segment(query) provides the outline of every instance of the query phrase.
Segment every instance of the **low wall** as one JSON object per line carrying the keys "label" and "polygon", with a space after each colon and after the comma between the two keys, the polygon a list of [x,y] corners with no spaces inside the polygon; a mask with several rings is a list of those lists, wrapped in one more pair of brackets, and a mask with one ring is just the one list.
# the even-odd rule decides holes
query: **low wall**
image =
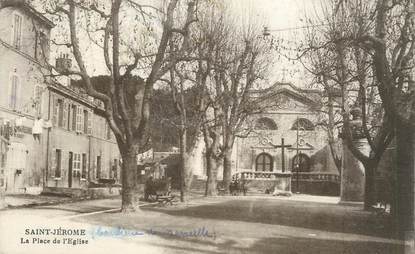
{"label": "low wall", "polygon": [[83,189],[71,188],[49,187],[45,187],[42,193],[42,194],[57,195],[66,196],[76,198],[80,197],[99,198],[118,196],[121,194],[121,188],[119,187],[103,187],[95,188]]}
{"label": "low wall", "polygon": [[[247,193],[253,193],[264,194],[266,193],[271,194],[273,193],[277,195],[282,195],[291,194],[291,177],[289,174],[285,174],[283,177],[279,177],[262,179],[245,179],[244,181],[247,188]],[[206,180],[198,179],[194,179],[192,183],[191,189],[195,191],[204,192],[206,187]]]}
{"label": "low wall", "polygon": [[340,194],[340,183],[331,182],[325,181],[301,180],[298,181],[298,190],[297,187],[297,182],[295,178],[293,178],[291,182],[292,184],[292,192],[294,193],[299,192],[303,194],[319,195],[324,196],[339,196]]}

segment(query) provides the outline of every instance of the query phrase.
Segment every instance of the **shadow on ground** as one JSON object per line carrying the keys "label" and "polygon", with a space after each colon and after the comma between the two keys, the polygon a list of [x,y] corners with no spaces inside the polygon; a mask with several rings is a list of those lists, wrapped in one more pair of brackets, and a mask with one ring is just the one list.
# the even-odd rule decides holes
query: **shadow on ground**
{"label": "shadow on ground", "polygon": [[299,237],[268,237],[257,240],[250,246],[246,247],[241,247],[237,241],[233,240],[229,240],[219,243],[189,238],[180,238],[164,237],[170,240],[174,240],[174,244],[159,244],[155,243],[152,245],[168,248],[166,249],[175,250],[179,253],[259,253],[286,254],[337,254],[404,254],[404,249],[403,245],[388,243],[360,241],[347,241],[320,239],[305,238]]}
{"label": "shadow on ground", "polygon": [[[228,200],[220,203],[197,206],[185,208],[165,208],[147,207],[141,209],[155,211],[174,216],[185,216],[199,218],[262,223],[297,227],[334,232],[360,234],[390,238],[394,236],[390,227],[390,223],[389,218],[385,217],[377,216],[372,213],[362,211],[357,207],[345,207],[334,204],[320,204],[308,202],[299,202],[283,200],[276,201],[267,199],[263,200],[255,200]],[[279,202],[277,206],[275,202]]]}

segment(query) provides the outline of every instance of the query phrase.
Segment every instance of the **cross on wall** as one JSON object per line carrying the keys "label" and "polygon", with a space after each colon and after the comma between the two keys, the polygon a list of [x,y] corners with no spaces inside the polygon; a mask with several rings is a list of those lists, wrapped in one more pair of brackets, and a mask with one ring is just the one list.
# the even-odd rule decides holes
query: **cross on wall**
{"label": "cross on wall", "polygon": [[281,160],[282,172],[285,172],[285,148],[288,148],[292,146],[290,145],[285,145],[284,140],[284,138],[281,138],[281,145],[279,145],[269,144],[271,145],[275,148],[281,148],[281,158],[282,156]]}

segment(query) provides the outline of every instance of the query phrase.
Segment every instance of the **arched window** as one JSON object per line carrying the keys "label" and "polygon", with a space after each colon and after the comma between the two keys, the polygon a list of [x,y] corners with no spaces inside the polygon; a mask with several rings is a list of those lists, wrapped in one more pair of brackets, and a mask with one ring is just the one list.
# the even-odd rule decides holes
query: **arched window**
{"label": "arched window", "polygon": [[305,118],[300,118],[296,120],[292,126],[291,130],[298,130],[296,129],[302,130],[313,131],[315,128],[312,122],[309,120]]}
{"label": "arched window", "polygon": [[277,126],[275,122],[271,119],[266,117],[262,117],[257,120],[255,124],[255,129],[258,130],[277,130]]}
{"label": "arched window", "polygon": [[258,155],[256,159],[256,171],[273,171],[273,163],[272,156],[266,153],[262,153]]}
{"label": "arched window", "polygon": [[299,154],[293,157],[292,164],[292,171],[295,172],[298,170],[300,172],[309,172],[310,170],[310,159],[306,154],[300,153]]}

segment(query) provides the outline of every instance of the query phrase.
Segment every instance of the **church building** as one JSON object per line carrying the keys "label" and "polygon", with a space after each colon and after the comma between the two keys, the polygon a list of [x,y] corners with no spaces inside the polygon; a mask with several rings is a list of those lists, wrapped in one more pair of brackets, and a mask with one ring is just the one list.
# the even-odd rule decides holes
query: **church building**
{"label": "church building", "polygon": [[[232,168],[232,174],[234,178],[248,179],[252,188],[262,192],[273,188],[274,180],[283,178],[286,183],[284,188],[288,191],[324,195],[339,195],[340,185],[340,176],[333,159],[328,144],[327,130],[322,127],[320,123],[322,119],[320,101],[322,96],[320,90],[302,89],[288,83],[277,83],[270,87],[252,92],[252,97],[261,98],[261,103],[264,103],[262,112],[251,116],[245,123],[249,133],[246,137],[237,138],[233,147]],[[198,179],[206,179],[206,174],[205,164],[197,173]],[[222,179],[222,168],[219,172],[219,179]]]}

